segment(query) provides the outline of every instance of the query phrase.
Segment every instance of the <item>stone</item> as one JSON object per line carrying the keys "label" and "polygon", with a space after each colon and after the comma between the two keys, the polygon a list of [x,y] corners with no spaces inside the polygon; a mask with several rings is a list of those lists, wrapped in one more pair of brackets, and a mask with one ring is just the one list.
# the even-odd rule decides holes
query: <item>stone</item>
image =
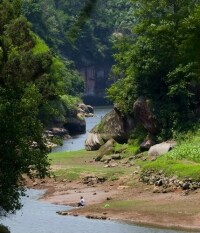
{"label": "stone", "polygon": [[113,110],[109,113],[104,116],[101,121],[100,124],[96,125],[90,132],[85,142],[85,149],[88,150],[98,150],[100,147],[102,145],[112,138],[113,139],[117,142],[120,143],[126,143],[132,130],[133,130],[135,126],[134,123],[133,118],[127,115],[124,115],[115,109],[116,110]]}
{"label": "stone", "polygon": [[111,139],[107,141],[104,145],[102,145],[98,152],[98,154],[95,159],[95,161],[100,161],[105,155],[109,155],[114,153],[114,146],[116,142],[115,140],[111,138]]}
{"label": "stone", "polygon": [[119,154],[115,154],[111,155],[111,158],[114,160],[120,160],[121,159],[121,155]]}
{"label": "stone", "polygon": [[149,100],[142,96],[141,95],[135,102],[133,106],[133,110],[135,118],[136,121],[141,123],[146,130],[152,135],[154,135],[158,133],[160,129],[159,128],[157,119],[154,113]]}
{"label": "stone", "polygon": [[167,142],[162,142],[162,143],[154,145],[153,147],[152,145],[148,152],[148,155],[151,157],[156,157],[163,154],[167,153],[170,149],[171,148],[171,144]]}
{"label": "stone", "polygon": [[152,140],[148,139],[146,140],[140,144],[140,150],[143,151],[148,151],[149,150],[151,146],[155,145],[155,142]]}
{"label": "stone", "polygon": [[103,138],[102,140],[101,134],[91,133],[89,133],[85,142],[85,148],[86,150],[91,151],[98,150],[104,143]]}

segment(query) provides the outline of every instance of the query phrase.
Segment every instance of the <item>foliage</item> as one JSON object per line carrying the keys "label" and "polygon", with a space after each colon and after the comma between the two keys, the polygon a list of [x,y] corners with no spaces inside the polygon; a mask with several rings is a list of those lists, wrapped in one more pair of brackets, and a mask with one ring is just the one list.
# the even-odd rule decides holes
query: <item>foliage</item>
{"label": "foliage", "polygon": [[[57,57],[53,56],[51,51],[47,45],[35,34],[30,29],[30,24],[20,13],[21,1],[17,0],[4,0],[0,2],[0,106],[0,184],[0,214],[12,213],[21,207],[20,196],[24,195],[23,174],[28,175],[31,179],[36,177],[43,178],[49,174],[49,163],[47,155],[48,150],[45,144],[45,140],[43,137],[43,123],[48,123],[48,120],[52,120],[56,115],[60,115],[59,109],[55,108],[55,104],[62,104],[70,109],[76,101],[73,96],[83,90],[83,82],[80,76],[76,72],[72,71],[72,65],[67,61],[62,61]],[[64,97],[66,103],[68,100],[68,106],[62,102]]]}
{"label": "foliage", "polygon": [[44,41],[58,53],[65,57],[72,59],[79,68],[84,66],[93,65],[109,65],[113,63],[111,48],[111,38],[113,33],[123,31],[129,31],[132,20],[133,21],[131,4],[129,1],[121,0],[114,1],[110,0],[106,2],[102,0],[79,0],[75,1],[53,0],[46,0],[42,1],[38,0],[23,0],[23,13],[32,24],[33,26],[33,30],[44,39]]}
{"label": "foliage", "polygon": [[163,129],[160,136],[164,138],[168,138],[172,136],[172,131],[176,129],[181,129],[190,122],[195,121],[195,111],[199,105],[199,88],[200,78],[199,74],[200,60],[199,53],[200,47],[197,41],[199,37],[197,30],[199,26],[199,10],[200,6],[198,0],[188,1],[170,1],[166,0],[162,1],[155,0],[147,1],[131,0],[135,10],[134,14],[135,18],[132,34],[128,35],[124,34],[117,38],[117,44],[113,45],[116,50],[115,57],[116,63],[113,67],[113,75],[117,81],[108,91],[108,96],[119,106],[122,111],[128,112],[132,112],[132,106],[135,100],[140,96],[145,96],[152,102],[161,126]]}
{"label": "foliage", "polygon": [[176,147],[167,154],[167,158],[169,159],[176,160],[187,160],[199,163],[200,161],[200,147],[199,149],[200,132],[199,128],[197,125],[197,130],[189,132],[186,133],[179,142],[178,146]]}

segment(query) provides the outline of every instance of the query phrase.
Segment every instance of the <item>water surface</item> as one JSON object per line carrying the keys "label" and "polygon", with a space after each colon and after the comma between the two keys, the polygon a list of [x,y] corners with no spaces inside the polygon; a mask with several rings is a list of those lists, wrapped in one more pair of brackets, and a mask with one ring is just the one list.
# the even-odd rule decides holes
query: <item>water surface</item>
{"label": "water surface", "polygon": [[71,208],[66,206],[60,205],[56,205],[50,204],[36,200],[45,192],[40,190],[28,190],[29,198],[25,197],[22,199],[24,206],[17,214],[6,218],[2,219],[2,223],[10,228],[11,233],[176,233],[180,231],[162,229],[150,228],[132,225],[125,224],[113,221],[103,220],[93,220],[85,218],[86,217],[63,216],[56,214],[57,211],[68,210]]}
{"label": "water surface", "polygon": [[97,125],[106,114],[112,110],[112,107],[110,106],[106,106],[108,107],[96,107],[94,108],[94,112],[95,116],[93,117],[91,117],[85,118],[86,122],[86,133],[73,136],[71,139],[67,139],[63,141],[63,145],[57,147],[52,150],[53,152],[64,151],[70,151],[84,149],[84,146],[85,140],[89,131],[96,125]]}

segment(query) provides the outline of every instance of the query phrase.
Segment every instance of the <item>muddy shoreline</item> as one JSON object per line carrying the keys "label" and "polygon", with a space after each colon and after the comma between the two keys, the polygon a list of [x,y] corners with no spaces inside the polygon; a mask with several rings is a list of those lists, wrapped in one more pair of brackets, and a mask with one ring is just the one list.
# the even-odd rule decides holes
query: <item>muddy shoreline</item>
{"label": "muddy shoreline", "polygon": [[[86,201],[86,206],[82,208],[75,208],[67,214],[78,216],[77,215],[93,218],[101,218],[103,215],[105,220],[106,219],[121,221],[133,224],[174,229],[179,230],[184,230],[187,232],[200,232],[200,190],[186,194],[180,190],[170,193],[153,193],[153,186],[149,186],[139,182],[133,187],[123,185],[118,181],[110,182],[106,182],[102,184],[96,184],[92,186],[88,186],[80,181],[68,182],[70,181],[62,181],[44,180],[46,181],[35,183],[34,185],[29,183],[29,188],[42,189],[47,189],[45,195],[39,200],[55,204],[69,205],[70,206],[76,207],[81,195]],[[130,202],[132,206],[123,206],[115,208],[112,207],[112,202]]]}

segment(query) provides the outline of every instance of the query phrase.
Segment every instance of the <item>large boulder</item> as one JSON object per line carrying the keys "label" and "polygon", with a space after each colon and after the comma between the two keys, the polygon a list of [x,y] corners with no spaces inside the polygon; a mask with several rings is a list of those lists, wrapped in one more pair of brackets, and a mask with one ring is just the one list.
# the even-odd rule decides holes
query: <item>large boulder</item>
{"label": "large boulder", "polygon": [[91,151],[97,150],[104,144],[104,140],[102,139],[101,134],[95,133],[89,133],[85,142],[85,146],[86,150]]}
{"label": "large boulder", "polygon": [[155,115],[152,110],[149,100],[144,97],[139,97],[135,102],[133,106],[134,117],[135,117],[136,122],[140,122],[143,126],[149,133],[149,134],[154,135],[158,133],[159,131],[158,122]]}
{"label": "large boulder", "polygon": [[163,142],[150,147],[149,152],[148,150],[148,155],[152,157],[156,157],[158,156],[166,153],[177,144],[176,143],[175,141],[165,141],[167,142]]}
{"label": "large boulder", "polygon": [[96,150],[100,148],[100,146],[107,142],[109,139],[113,138],[116,142],[120,143],[124,143],[128,140],[130,133],[134,128],[134,124],[133,120],[134,119],[129,116],[121,114],[120,112],[115,109],[111,111],[111,112],[104,116],[100,123],[91,130],[85,142],[85,146],[86,150]]}
{"label": "large boulder", "polygon": [[100,147],[99,152],[96,158],[95,157],[95,161],[100,161],[103,157],[105,155],[109,155],[114,153],[114,146],[116,142],[115,140],[111,138],[111,139],[106,142],[105,144]]}
{"label": "large boulder", "polygon": [[83,115],[79,113],[80,114],[76,114],[78,115],[67,119],[67,122],[62,126],[67,129],[70,134],[70,135],[81,134],[86,132],[86,123],[85,119]]}

